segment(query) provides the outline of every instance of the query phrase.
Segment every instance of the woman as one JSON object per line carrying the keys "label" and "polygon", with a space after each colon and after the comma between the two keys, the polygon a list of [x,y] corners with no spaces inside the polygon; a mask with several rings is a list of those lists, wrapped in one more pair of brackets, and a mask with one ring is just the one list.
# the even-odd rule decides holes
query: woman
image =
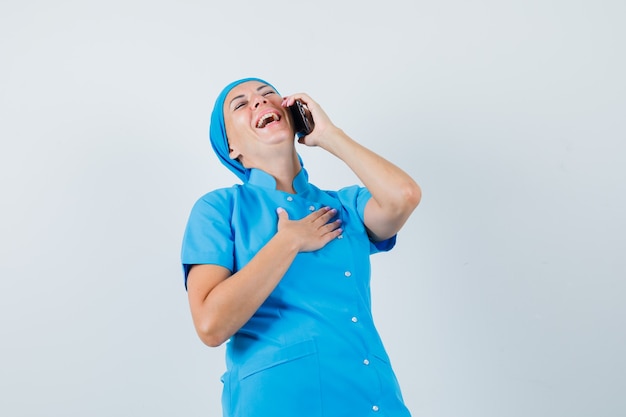
{"label": "woman", "polygon": [[[201,340],[209,346],[217,346],[229,340],[226,351],[227,371],[222,378],[224,385],[222,400],[224,416],[251,417],[328,417],[376,415],[400,417],[409,415],[388,358],[372,319],[369,292],[370,254],[391,249],[395,243],[395,236],[419,202],[421,195],[419,186],[402,170],[354,141],[334,125],[319,105],[306,94],[296,94],[282,98],[270,83],[256,78],[246,78],[229,84],[217,98],[211,119],[210,136],[212,145],[222,163],[240,178],[244,183],[208,193],[194,204],[184,236],[182,258],[193,323]],[[355,172],[366,187],[352,186],[336,191],[322,191],[310,183],[295,148],[293,121],[288,108],[298,99],[307,106],[315,123],[313,131],[299,140],[303,145],[320,147],[336,156]]]}

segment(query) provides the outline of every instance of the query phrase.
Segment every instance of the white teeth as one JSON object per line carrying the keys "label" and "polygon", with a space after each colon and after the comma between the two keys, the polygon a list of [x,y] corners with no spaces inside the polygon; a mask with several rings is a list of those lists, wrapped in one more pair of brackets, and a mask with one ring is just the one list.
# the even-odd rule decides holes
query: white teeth
{"label": "white teeth", "polygon": [[263,115],[258,121],[256,127],[259,128],[265,127],[267,124],[271,122],[280,120],[280,117],[275,113],[270,112]]}

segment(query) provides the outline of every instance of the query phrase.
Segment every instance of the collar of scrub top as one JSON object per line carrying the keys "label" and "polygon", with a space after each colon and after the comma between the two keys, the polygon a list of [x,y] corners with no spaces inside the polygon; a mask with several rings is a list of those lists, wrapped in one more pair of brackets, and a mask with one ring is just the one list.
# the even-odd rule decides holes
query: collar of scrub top
{"label": "collar of scrub top", "polygon": [[[278,93],[278,91],[268,82],[259,78],[249,77],[232,82],[224,88],[217,98],[212,112],[209,133],[209,135],[212,147],[220,161],[225,166],[245,183],[249,181],[251,170],[243,166],[238,160],[229,158],[229,149],[225,126],[223,109],[225,100],[227,95],[233,88],[242,83],[250,81],[257,81],[266,84],[271,87]],[[300,155],[297,156],[302,167],[303,165]]]}
{"label": "collar of scrub top", "polygon": [[[273,176],[260,169],[252,168],[249,171],[247,184],[253,185],[274,190],[276,189],[276,181]],[[302,167],[301,169],[295,177],[292,184],[294,189],[297,194],[303,194],[308,190],[309,184],[307,171]]]}

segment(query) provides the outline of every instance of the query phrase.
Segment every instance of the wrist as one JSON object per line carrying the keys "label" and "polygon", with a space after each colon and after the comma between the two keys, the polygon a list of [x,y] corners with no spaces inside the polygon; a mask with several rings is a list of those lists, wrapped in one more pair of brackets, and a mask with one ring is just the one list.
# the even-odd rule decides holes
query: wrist
{"label": "wrist", "polygon": [[339,128],[335,128],[330,134],[325,135],[325,139],[323,143],[319,145],[320,147],[341,159],[342,159],[346,151],[345,150],[354,142],[343,130]]}
{"label": "wrist", "polygon": [[342,143],[350,140],[350,139],[341,128],[335,127],[323,133],[319,141],[318,146],[334,154],[341,147]]}
{"label": "wrist", "polygon": [[290,255],[296,256],[295,255],[300,252],[300,248],[297,237],[292,236],[292,234],[287,230],[283,229],[279,229],[274,236],[272,240],[276,245],[278,249],[281,254],[286,257]]}

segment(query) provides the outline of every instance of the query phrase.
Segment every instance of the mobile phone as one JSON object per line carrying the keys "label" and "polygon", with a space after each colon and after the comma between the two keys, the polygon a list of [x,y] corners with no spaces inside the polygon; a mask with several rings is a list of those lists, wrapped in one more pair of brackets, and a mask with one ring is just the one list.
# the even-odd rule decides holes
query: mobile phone
{"label": "mobile phone", "polygon": [[296,100],[294,105],[290,106],[289,108],[291,112],[294,123],[294,129],[296,134],[299,138],[306,135],[310,134],[314,127],[313,119],[310,112],[302,102],[298,100]]}

